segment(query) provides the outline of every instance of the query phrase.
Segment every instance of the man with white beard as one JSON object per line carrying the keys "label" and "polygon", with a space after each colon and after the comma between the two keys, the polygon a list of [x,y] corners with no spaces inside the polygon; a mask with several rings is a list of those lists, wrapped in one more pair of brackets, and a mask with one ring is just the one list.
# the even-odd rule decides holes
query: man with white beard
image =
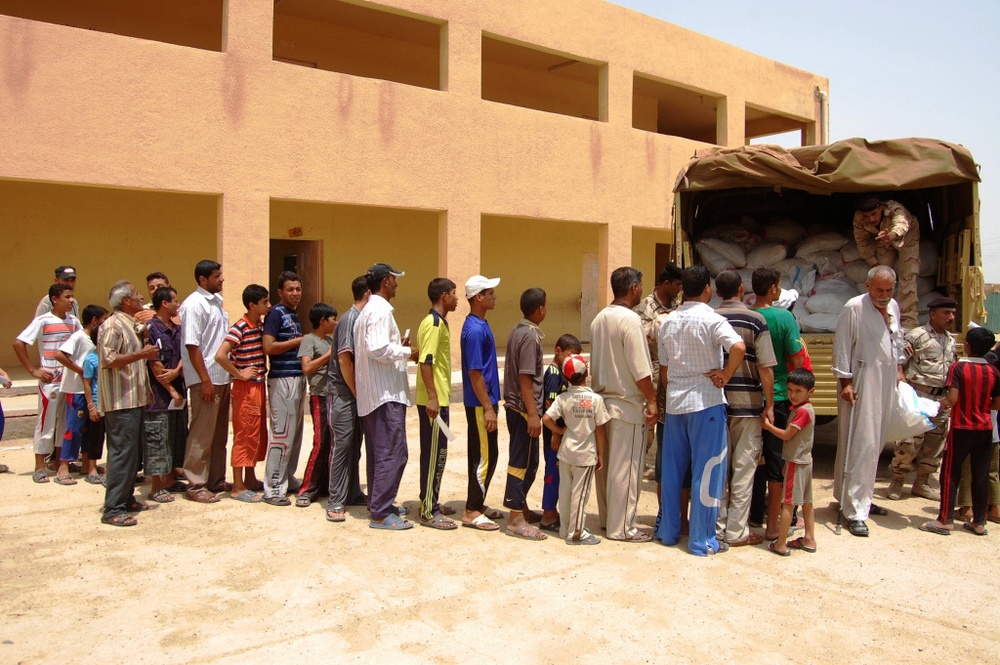
{"label": "man with white beard", "polygon": [[834,492],[852,535],[866,537],[870,534],[865,522],[870,514],[884,515],[888,512],[872,503],[879,454],[886,439],[884,434],[888,417],[896,402],[898,381],[902,379],[902,365],[905,361],[899,304],[892,297],[896,282],[895,272],[889,267],[880,265],[870,269],[866,283],[867,293],[853,298],[846,303],[839,317],[834,343],[833,370],[839,381],[840,393],[838,401],[839,431],[834,483]]}

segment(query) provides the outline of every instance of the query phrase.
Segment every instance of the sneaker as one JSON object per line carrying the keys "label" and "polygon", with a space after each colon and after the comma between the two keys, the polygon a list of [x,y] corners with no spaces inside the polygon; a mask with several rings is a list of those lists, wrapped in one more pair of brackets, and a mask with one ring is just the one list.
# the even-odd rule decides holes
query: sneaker
{"label": "sneaker", "polygon": [[887,489],[886,495],[889,500],[899,500],[902,498],[903,482],[901,479],[892,479]]}

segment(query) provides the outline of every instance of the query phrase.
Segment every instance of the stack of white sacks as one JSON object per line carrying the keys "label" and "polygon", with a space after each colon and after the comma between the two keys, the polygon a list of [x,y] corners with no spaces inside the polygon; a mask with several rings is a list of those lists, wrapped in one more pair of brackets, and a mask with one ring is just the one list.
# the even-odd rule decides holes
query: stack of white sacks
{"label": "stack of white sacks", "polygon": [[[721,271],[731,269],[738,270],[742,277],[749,305],[753,300],[751,278],[754,268],[773,267],[782,274],[782,288],[799,293],[792,309],[802,332],[827,333],[835,331],[838,316],[845,303],[851,298],[865,292],[864,284],[870,267],[861,257],[853,238],[818,224],[807,227],[789,219],[774,219],[761,226],[752,218],[745,215],[738,223],[723,223],[711,227],[702,232],[695,246],[701,263],[708,268],[713,278]],[[918,283],[920,323],[927,323],[929,301],[942,295],[934,290],[938,255],[937,249],[933,241],[923,240],[920,247],[921,276]],[[718,305],[717,295],[711,304]]]}

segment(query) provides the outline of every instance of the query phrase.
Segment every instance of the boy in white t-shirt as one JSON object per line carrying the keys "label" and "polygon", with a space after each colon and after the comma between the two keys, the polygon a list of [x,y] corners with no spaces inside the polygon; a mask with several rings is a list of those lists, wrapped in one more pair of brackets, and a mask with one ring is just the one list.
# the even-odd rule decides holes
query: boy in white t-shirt
{"label": "boy in white t-shirt", "polygon": [[91,338],[91,331],[108,317],[108,312],[104,307],[92,304],[85,307],[82,313],[83,329],[76,331],[55,351],[54,358],[69,371],[63,371],[60,387],[60,396],[65,398],[66,410],[66,429],[63,437],[58,469],[54,482],[63,485],[72,485],[78,482],[70,476],[69,463],[75,462],[81,451],[84,425],[88,418],[88,409],[83,381],[83,364],[88,354],[96,348]]}
{"label": "boy in white t-shirt", "polygon": [[[603,466],[607,443],[605,425],[610,419],[602,397],[586,387],[588,372],[586,360],[582,356],[576,354],[566,357],[561,370],[570,383],[569,389],[557,396],[543,418],[543,425],[562,437],[557,441],[554,436],[552,446],[558,453],[560,478],[559,491],[559,511],[562,518],[559,535],[570,545],[596,545],[602,540],[584,528],[586,506],[595,472]],[[561,428],[556,422],[560,417],[567,424]]]}

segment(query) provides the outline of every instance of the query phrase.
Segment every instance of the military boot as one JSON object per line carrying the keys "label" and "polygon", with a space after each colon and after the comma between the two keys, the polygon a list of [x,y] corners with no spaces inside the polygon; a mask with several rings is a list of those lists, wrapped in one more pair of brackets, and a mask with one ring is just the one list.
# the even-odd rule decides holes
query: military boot
{"label": "military boot", "polygon": [[903,477],[893,477],[887,489],[887,498],[891,500],[900,500],[902,496],[903,486]]}
{"label": "military boot", "polygon": [[915,480],[911,492],[912,495],[935,501],[940,501],[941,497],[940,492],[932,487],[929,482],[929,477],[925,475],[918,475]]}

